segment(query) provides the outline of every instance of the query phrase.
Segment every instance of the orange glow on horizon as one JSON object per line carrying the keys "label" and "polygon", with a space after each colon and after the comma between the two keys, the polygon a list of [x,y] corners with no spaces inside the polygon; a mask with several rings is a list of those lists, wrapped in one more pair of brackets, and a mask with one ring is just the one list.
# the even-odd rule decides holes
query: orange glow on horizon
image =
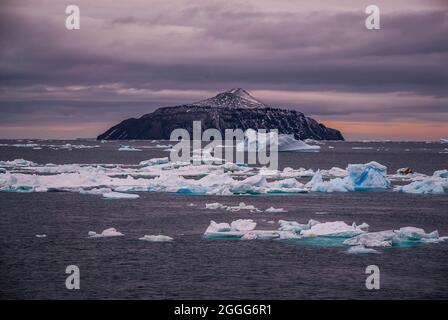
{"label": "orange glow on horizon", "polygon": [[448,137],[448,126],[446,123],[404,122],[369,122],[347,121],[338,121],[322,119],[319,121],[332,128],[335,128],[341,131],[346,140],[372,139],[405,140],[436,140]]}

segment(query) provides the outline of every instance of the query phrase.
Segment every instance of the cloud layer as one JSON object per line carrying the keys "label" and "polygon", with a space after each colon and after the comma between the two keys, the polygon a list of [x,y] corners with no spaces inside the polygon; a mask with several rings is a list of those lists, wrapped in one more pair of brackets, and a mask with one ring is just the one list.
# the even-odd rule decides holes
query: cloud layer
{"label": "cloud layer", "polygon": [[[383,123],[435,125],[448,121],[448,5],[442,1],[376,1],[381,10],[381,31],[368,31],[364,26],[366,2],[358,1],[327,1],[311,4],[283,0],[241,1],[110,1],[75,1],[81,10],[81,31],[65,30],[65,4],[60,1],[41,0],[37,1],[5,1],[0,6],[0,137],[19,137],[35,135],[43,125],[50,127],[72,126],[69,137],[95,136],[113,122],[152,111],[155,107],[195,101],[234,87],[244,87],[269,104],[297,109],[320,120],[343,123],[364,123],[365,128]],[[436,138],[440,134],[448,136],[447,129],[408,135],[416,139]],[[375,137],[375,133],[356,125],[358,131],[349,132],[349,138]],[[391,133],[393,137],[402,138],[403,134]],[[58,137],[57,128],[49,136]]]}

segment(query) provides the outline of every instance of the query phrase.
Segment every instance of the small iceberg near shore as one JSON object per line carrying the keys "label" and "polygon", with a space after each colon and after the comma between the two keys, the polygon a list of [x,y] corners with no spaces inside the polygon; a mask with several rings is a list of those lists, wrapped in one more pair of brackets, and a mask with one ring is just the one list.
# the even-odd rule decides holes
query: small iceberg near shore
{"label": "small iceberg near shore", "polygon": [[114,228],[109,228],[104,230],[99,234],[94,231],[89,231],[88,233],[88,237],[91,238],[97,238],[112,237],[123,236],[125,235],[120,232],[119,232]]}
{"label": "small iceberg near shore", "polygon": [[272,143],[277,139],[278,142],[277,149],[280,152],[319,152],[322,147],[315,145],[310,145],[303,141],[295,139],[294,135],[290,134],[278,134],[274,132],[263,133],[257,132],[252,129],[248,129],[244,138],[244,140],[237,144],[237,151],[255,151],[266,150],[270,148]]}

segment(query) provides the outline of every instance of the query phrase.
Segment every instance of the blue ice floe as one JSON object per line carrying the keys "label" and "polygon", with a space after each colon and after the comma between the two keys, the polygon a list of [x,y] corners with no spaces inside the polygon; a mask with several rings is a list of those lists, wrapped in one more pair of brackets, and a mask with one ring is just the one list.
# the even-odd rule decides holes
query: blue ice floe
{"label": "blue ice floe", "polygon": [[404,227],[397,230],[390,230],[375,232],[368,232],[369,225],[365,223],[358,225],[355,224],[349,225],[342,221],[322,222],[311,220],[306,224],[302,224],[295,221],[278,220],[280,227],[276,230],[256,230],[256,223],[252,220],[245,220],[241,219],[232,222],[232,224],[211,222],[204,234],[205,238],[234,238],[244,240],[253,240],[257,239],[272,240],[292,240],[304,244],[327,247],[350,247],[346,252],[350,254],[361,254],[380,253],[372,248],[379,247],[391,247],[410,246],[427,243],[436,243],[446,240],[448,237],[439,237],[437,230],[427,234],[423,229],[412,227]]}
{"label": "blue ice floe", "polygon": [[171,242],[175,240],[171,237],[164,235],[144,235],[144,236],[139,238],[139,240],[151,242]]}
{"label": "blue ice floe", "polygon": [[406,193],[421,194],[448,194],[448,170],[439,170],[435,171],[431,177],[424,176],[416,178],[416,181],[414,181],[409,184],[402,186],[398,186],[394,188],[394,191]]}

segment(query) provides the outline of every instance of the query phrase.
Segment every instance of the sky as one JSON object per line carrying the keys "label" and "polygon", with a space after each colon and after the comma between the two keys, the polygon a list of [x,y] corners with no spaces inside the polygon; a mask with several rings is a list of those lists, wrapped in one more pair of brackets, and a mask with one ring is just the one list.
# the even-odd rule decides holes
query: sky
{"label": "sky", "polygon": [[[188,103],[204,99],[235,87],[241,87],[266,104],[298,110],[329,126],[339,129],[348,140],[431,140],[448,137],[448,0],[331,0],[317,1],[281,0],[129,0],[125,1],[91,0],[1,0],[0,5],[0,138],[84,138],[95,137],[117,122],[130,117],[139,117],[160,107]],[[72,3],[78,5],[81,13],[81,30],[67,30],[65,8]],[[381,30],[367,30],[364,23],[367,16],[364,9],[372,3],[380,8]]]}

